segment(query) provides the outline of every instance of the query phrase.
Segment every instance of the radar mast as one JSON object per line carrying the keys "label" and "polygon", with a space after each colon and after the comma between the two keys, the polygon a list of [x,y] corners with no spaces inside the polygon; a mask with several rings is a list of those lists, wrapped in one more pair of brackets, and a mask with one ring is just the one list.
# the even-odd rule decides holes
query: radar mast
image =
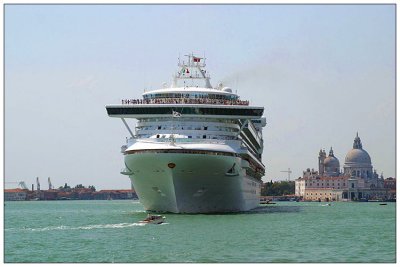
{"label": "radar mast", "polygon": [[179,71],[174,74],[172,87],[177,87],[177,81],[182,80],[184,84],[184,87],[188,86],[188,82],[192,81],[192,84],[196,80],[204,80],[205,83],[204,88],[212,88],[210,81],[210,76],[204,68],[206,67],[205,61],[206,57],[197,57],[192,53],[184,56],[187,57],[187,61],[183,60],[182,62],[179,57],[178,62]]}

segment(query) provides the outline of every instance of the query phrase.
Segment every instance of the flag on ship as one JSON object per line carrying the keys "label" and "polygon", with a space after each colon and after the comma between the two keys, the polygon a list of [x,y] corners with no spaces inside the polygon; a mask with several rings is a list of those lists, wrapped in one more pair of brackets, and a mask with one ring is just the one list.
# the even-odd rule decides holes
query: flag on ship
{"label": "flag on ship", "polygon": [[202,59],[194,56],[193,56],[193,62],[200,62],[200,59]]}
{"label": "flag on ship", "polygon": [[184,67],[184,68],[181,69],[181,73],[184,74],[182,75],[189,74],[189,69]]}

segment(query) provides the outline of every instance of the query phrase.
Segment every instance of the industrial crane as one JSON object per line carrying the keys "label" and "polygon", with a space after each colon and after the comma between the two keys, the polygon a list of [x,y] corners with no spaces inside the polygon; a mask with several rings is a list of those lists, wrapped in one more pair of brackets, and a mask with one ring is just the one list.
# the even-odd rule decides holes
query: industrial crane
{"label": "industrial crane", "polygon": [[28,189],[28,188],[25,183],[24,181],[19,181],[21,182],[4,182],[7,184],[18,184],[18,186],[19,186],[23,189]]}
{"label": "industrial crane", "polygon": [[26,182],[22,181],[21,182],[20,181],[18,185],[23,189],[28,190],[28,188],[25,183]]}
{"label": "industrial crane", "polygon": [[48,179],[49,190],[53,189],[53,187],[49,176]]}
{"label": "industrial crane", "polygon": [[287,171],[280,171],[283,172],[287,172],[288,174],[288,181],[290,181],[290,175],[292,172],[290,169],[289,167]]}
{"label": "industrial crane", "polygon": [[39,177],[36,178],[37,187],[37,191],[40,191],[40,186]]}

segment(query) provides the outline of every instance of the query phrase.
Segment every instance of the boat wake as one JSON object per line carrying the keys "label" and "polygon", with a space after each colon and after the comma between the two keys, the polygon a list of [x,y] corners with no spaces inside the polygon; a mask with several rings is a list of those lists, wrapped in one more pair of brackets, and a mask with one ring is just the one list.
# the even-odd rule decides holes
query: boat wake
{"label": "boat wake", "polygon": [[103,224],[93,225],[77,226],[75,227],[62,225],[58,226],[51,226],[40,228],[30,228],[26,227],[22,228],[11,228],[5,229],[5,231],[14,232],[24,231],[33,232],[37,232],[65,230],[82,230],[103,229],[111,229],[124,228],[140,226],[144,226],[146,224],[142,223],[121,223],[117,224]]}

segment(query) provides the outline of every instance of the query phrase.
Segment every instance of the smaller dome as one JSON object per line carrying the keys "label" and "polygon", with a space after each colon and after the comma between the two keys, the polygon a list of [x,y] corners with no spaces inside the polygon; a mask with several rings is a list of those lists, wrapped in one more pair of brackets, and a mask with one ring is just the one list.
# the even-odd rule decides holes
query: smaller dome
{"label": "smaller dome", "polygon": [[332,147],[331,147],[329,152],[329,156],[324,159],[324,166],[326,169],[335,171],[336,169],[340,168],[340,164],[339,161],[334,155]]}
{"label": "smaller dome", "polygon": [[340,164],[339,161],[334,155],[332,147],[331,148],[329,152],[329,156],[325,158],[323,163],[324,167],[324,171],[325,175],[330,176],[335,176],[339,175],[340,168]]}
{"label": "smaller dome", "polygon": [[340,164],[338,159],[334,156],[327,156],[329,157],[325,158],[324,163],[325,168],[340,168]]}

